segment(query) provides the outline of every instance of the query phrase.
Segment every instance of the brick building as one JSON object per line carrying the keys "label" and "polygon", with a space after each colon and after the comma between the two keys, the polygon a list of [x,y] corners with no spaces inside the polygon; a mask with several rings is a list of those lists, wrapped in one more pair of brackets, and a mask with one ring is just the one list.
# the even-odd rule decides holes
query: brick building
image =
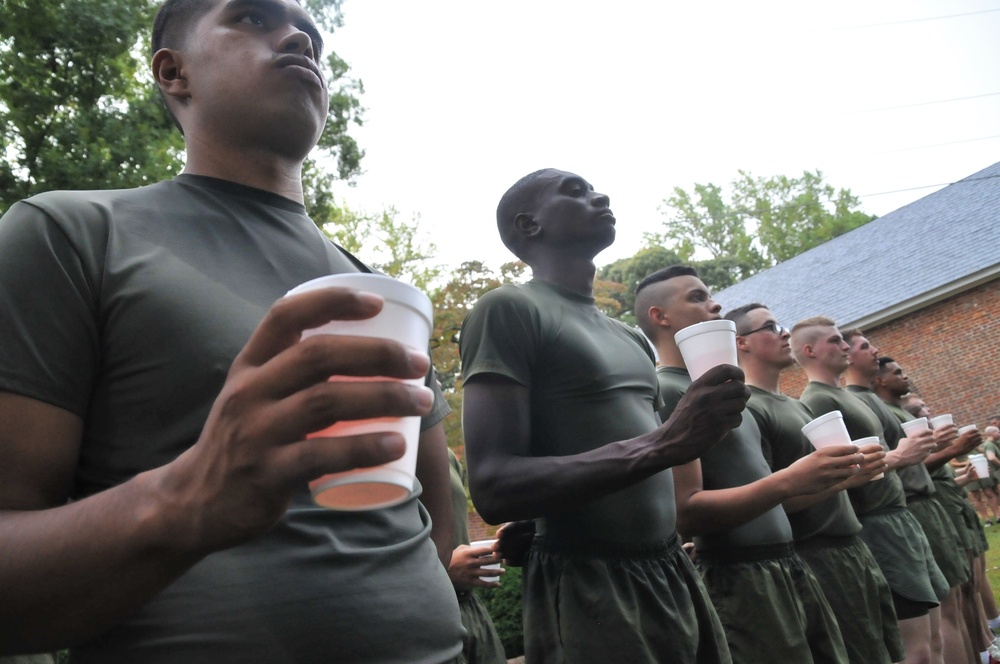
{"label": "brick building", "polygon": [[[964,179],[722,291],[714,296],[725,310],[754,301],[765,304],[786,327],[808,316],[825,315],[835,319],[841,328],[860,327],[884,355],[890,355],[904,367],[914,385],[935,413],[952,412],[958,425],[974,423],[984,426],[988,417],[1000,412],[1000,269],[1000,162]],[[804,374],[797,368],[782,375],[782,391],[797,396],[805,384]]]}

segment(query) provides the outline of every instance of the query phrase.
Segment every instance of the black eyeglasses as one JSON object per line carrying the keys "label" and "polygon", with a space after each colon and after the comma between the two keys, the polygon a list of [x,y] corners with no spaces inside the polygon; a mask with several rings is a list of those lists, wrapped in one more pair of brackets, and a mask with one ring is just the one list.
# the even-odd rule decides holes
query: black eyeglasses
{"label": "black eyeglasses", "polygon": [[767,330],[779,336],[787,332],[791,331],[774,321],[770,321],[761,327],[739,335],[740,336],[746,336],[760,331]]}

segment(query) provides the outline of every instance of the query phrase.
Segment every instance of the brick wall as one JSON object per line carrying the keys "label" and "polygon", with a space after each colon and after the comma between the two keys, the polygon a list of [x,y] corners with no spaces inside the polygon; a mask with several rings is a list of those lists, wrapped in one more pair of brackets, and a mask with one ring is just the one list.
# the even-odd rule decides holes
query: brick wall
{"label": "brick wall", "polygon": [[[985,427],[988,416],[1000,413],[1000,292],[1000,280],[995,280],[961,294],[880,326],[865,329],[866,337],[879,348],[881,354],[890,356],[899,362],[910,378],[915,390],[919,392],[935,414],[952,413],[958,426],[975,423]],[[781,387],[786,394],[797,396],[805,386],[806,378],[801,369],[795,367],[782,374]]]}

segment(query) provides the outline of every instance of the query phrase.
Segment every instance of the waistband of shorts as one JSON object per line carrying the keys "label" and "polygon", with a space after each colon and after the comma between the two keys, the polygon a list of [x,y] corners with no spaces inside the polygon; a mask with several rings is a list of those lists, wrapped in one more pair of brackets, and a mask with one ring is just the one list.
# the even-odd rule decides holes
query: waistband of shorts
{"label": "waistband of shorts", "polygon": [[858,535],[833,536],[817,535],[803,541],[796,541],[795,546],[796,550],[816,549],[825,548],[846,548],[851,546],[859,541]]}
{"label": "waistband of shorts", "polygon": [[882,516],[905,512],[905,507],[893,506],[889,506],[887,507],[880,508],[858,515],[859,520],[869,517]]}
{"label": "waistband of shorts", "polygon": [[697,558],[709,564],[735,564],[792,557],[795,552],[794,544],[790,542],[773,544],[731,547],[724,550],[707,551],[697,550]]}
{"label": "waistband of shorts", "polygon": [[541,552],[558,554],[577,555],[605,558],[649,558],[662,557],[672,554],[680,549],[680,540],[675,532],[668,539],[651,542],[626,542],[607,540],[596,540],[557,538],[547,536],[535,535],[532,545],[532,549]]}
{"label": "waistband of shorts", "polygon": [[914,494],[906,496],[906,501],[908,505],[919,502],[923,502],[925,501],[932,500],[932,496],[928,494]]}

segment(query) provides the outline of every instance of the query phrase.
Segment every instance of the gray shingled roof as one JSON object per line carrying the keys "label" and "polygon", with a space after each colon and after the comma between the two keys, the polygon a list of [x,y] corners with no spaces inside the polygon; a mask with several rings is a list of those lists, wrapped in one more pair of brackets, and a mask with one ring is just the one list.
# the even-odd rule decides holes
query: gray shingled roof
{"label": "gray shingled roof", "polygon": [[1000,276],[1000,162],[964,179],[717,293],[714,298],[727,310],[754,301],[765,303],[782,323],[789,326],[808,316],[825,315],[834,318],[840,326],[873,325],[882,323]]}

